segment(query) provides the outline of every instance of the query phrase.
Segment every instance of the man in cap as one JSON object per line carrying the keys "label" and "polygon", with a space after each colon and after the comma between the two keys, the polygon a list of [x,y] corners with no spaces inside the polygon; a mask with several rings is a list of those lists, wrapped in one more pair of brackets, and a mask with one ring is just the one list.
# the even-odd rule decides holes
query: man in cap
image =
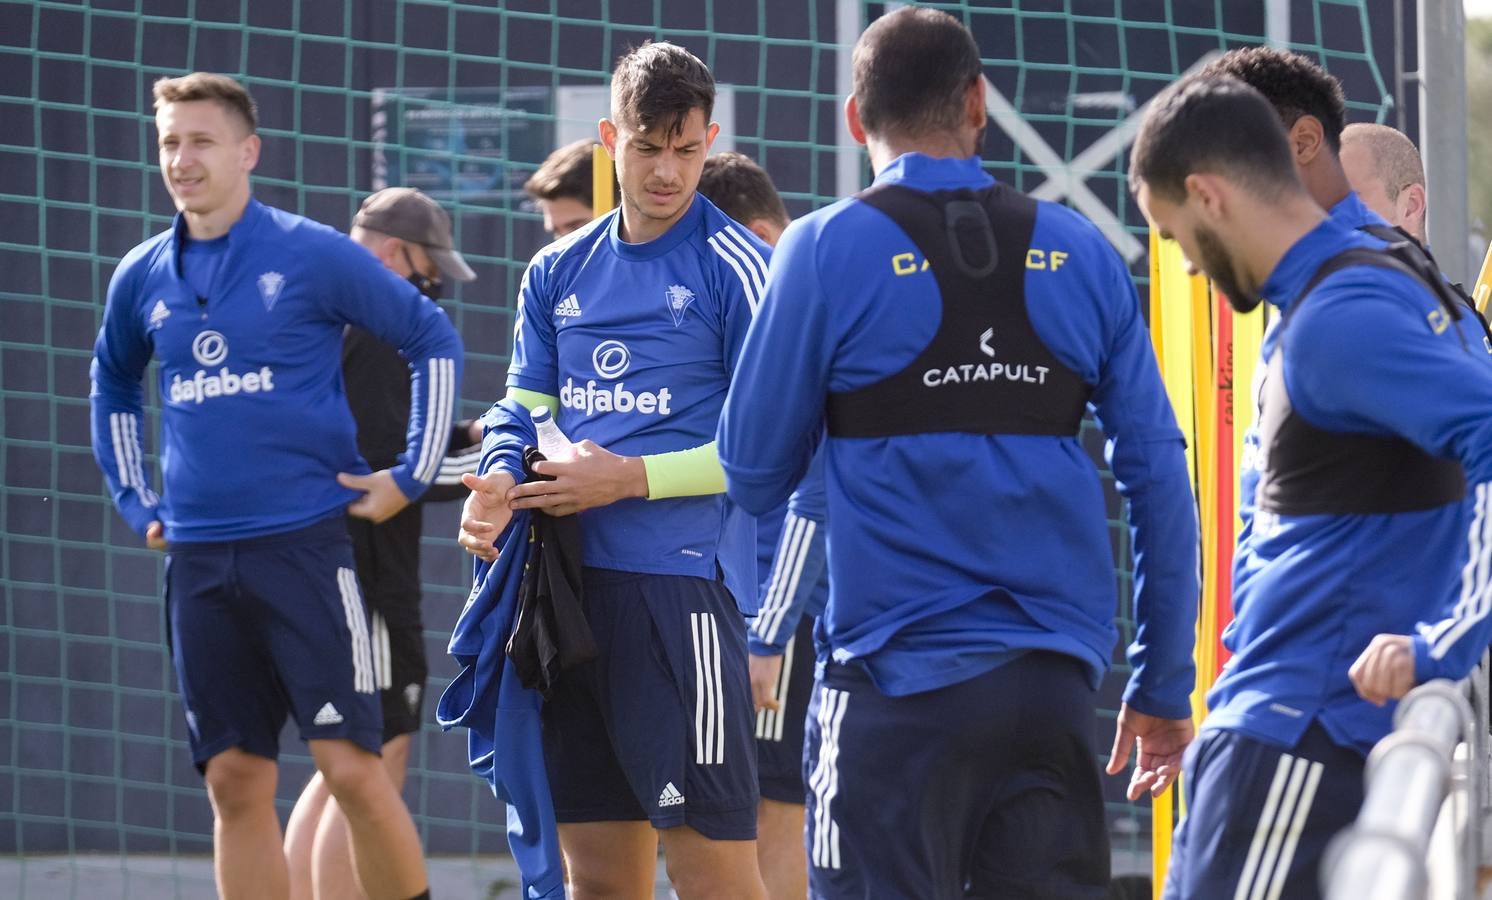
{"label": "man in cap", "polygon": [[[419,731],[428,668],[424,645],[419,575],[422,510],[413,503],[382,523],[348,517],[358,578],[369,611],[373,669],[383,711],[383,763],[395,785],[403,789],[411,735]],[[433,301],[440,298],[445,281],[469,282],[477,277],[453,245],[450,216],[432,198],[416,189],[395,186],[367,196],[354,220],[350,236],[393,272],[407,280]],[[396,348],[359,327],[349,326],[343,340],[342,366],[349,407],[357,424],[358,452],[376,468],[391,465],[403,447],[409,408],[408,365]],[[285,848],[290,867],[292,899],[363,898],[355,877],[345,816],[318,772],[304,788],[287,825]],[[473,471],[480,452],[481,425],[465,419],[452,426],[448,453],[423,501],[463,498],[460,474]]]}

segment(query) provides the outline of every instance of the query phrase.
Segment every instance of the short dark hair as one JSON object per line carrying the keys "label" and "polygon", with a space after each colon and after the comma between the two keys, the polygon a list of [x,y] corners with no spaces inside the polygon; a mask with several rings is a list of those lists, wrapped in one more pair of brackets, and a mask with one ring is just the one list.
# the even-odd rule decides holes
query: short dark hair
{"label": "short dark hair", "polygon": [[860,37],[852,53],[853,90],[861,123],[868,133],[914,135],[930,131],[956,130],[963,119],[965,91],[983,73],[978,48],[970,32],[960,21],[943,11],[920,7],[903,7],[875,20]]}
{"label": "short dark hair", "polygon": [[707,123],[712,115],[716,91],[713,76],[701,60],[683,48],[667,42],[647,42],[620,57],[614,68],[611,89],[611,112],[614,120],[638,131],[649,132],[662,127],[667,134],[674,135],[682,131],[685,121],[694,109],[702,109]]}
{"label": "short dark hair", "polygon": [[1131,188],[1137,190],[1142,181],[1153,194],[1175,202],[1185,199],[1185,177],[1195,173],[1219,174],[1251,187],[1262,196],[1273,198],[1292,187],[1301,189],[1284,126],[1267,100],[1250,86],[1233,77],[1198,74],[1173,84],[1155,98],[1133,145],[1129,174]]}
{"label": "short dark hair", "polygon": [[524,184],[524,190],[535,199],[549,201],[570,198],[591,206],[593,199],[593,167],[594,149],[602,145],[591,139],[581,139],[554,150]]}
{"label": "short dark hair", "polygon": [[256,133],[258,121],[256,104],[245,87],[235,79],[221,74],[202,72],[196,72],[175,78],[163,77],[153,83],[154,107],[158,112],[165,104],[208,100],[215,102],[224,107],[230,114],[238,117],[247,127],[249,135]]}
{"label": "short dark hair", "polygon": [[1257,46],[1231,50],[1204,68],[1199,74],[1209,76],[1230,75],[1253,87],[1273,106],[1288,130],[1304,115],[1313,116],[1321,123],[1326,140],[1333,153],[1339,153],[1346,114],[1345,97],[1340,81],[1308,58],[1298,53],[1271,47]]}
{"label": "short dark hair", "polygon": [[760,219],[784,228],[789,222],[789,218],[781,197],[766,171],[748,156],[732,151],[722,151],[706,158],[697,190],[734,220],[744,224]]}

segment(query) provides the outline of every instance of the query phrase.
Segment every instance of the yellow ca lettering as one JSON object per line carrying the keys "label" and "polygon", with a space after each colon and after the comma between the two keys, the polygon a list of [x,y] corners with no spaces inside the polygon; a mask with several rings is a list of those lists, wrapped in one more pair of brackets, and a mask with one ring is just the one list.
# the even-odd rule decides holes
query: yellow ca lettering
{"label": "yellow ca lettering", "polygon": [[1449,326],[1449,318],[1446,312],[1442,309],[1436,308],[1429,313],[1427,318],[1435,334],[1439,334],[1444,333]]}
{"label": "yellow ca lettering", "polygon": [[1028,250],[1026,257],[1026,268],[1030,269],[1043,270],[1047,268],[1045,254],[1043,250],[1033,248]]}

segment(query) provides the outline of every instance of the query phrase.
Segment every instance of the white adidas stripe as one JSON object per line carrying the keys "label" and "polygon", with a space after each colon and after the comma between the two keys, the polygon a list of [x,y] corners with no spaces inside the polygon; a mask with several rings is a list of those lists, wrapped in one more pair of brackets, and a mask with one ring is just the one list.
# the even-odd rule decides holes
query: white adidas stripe
{"label": "white adidas stripe", "polygon": [[1234,900],[1277,900],[1283,890],[1305,823],[1308,818],[1324,768],[1322,763],[1281,753],[1234,894]]}
{"label": "white adidas stripe", "polygon": [[758,621],[762,623],[760,632],[765,643],[775,644],[793,600],[797,593],[808,554],[818,526],[817,521],[797,516],[789,511],[784,528],[790,523],[795,527],[789,545],[777,561],[763,611],[758,614]]}
{"label": "white adidas stripe", "polygon": [[776,687],[775,698],[779,706],[778,710],[774,713],[775,720],[772,731],[771,740],[778,742],[783,740],[784,725],[791,713],[788,703],[788,699],[796,637],[795,636],[786,643],[782,657],[782,665]]}
{"label": "white adidas stripe", "polygon": [[718,233],[722,238],[722,242],[732,249],[743,262],[754,283],[759,297],[764,294],[767,274],[767,265],[765,261],[746,238],[735,228],[728,226]]}
{"label": "white adidas stripe", "polygon": [[427,461],[426,483],[432,482],[445,458],[446,446],[450,434],[458,386],[455,382],[455,360],[451,358],[440,358],[438,368],[441,374],[442,394],[432,406],[433,420],[439,430],[432,431],[432,457]]}
{"label": "white adidas stripe", "polygon": [[1275,774],[1272,780],[1251,842],[1234,896],[1234,900],[1248,900],[1249,890],[1257,870],[1258,864],[1279,806],[1280,796],[1289,773],[1292,757],[1283,753],[1278,760]]}
{"label": "white adidas stripe", "polygon": [[447,358],[433,358],[428,361],[425,381],[426,411],[423,424],[424,434],[419,456],[411,468],[415,478],[422,483],[429,484],[438,472],[444,453],[444,442],[449,434],[454,400],[454,360]]}
{"label": "white adidas stripe", "polygon": [[838,762],[841,727],[850,695],[842,691],[824,687],[821,691],[817,720],[820,734],[817,763],[809,781],[815,798],[813,829],[810,851],[811,862],[816,868],[839,869],[841,865],[839,845],[839,828],[832,815],[832,802],[838,791]]}
{"label": "white adidas stripe", "polygon": [[347,624],[350,633],[354,672],[354,689],[360,693],[371,693],[375,692],[370,642],[363,605],[353,569],[338,566],[337,579]]}
{"label": "white adidas stripe", "polygon": [[790,713],[788,705],[788,697],[795,642],[795,637],[788,640],[782,655],[782,666],[773,688],[773,698],[779,706],[776,710],[765,708],[758,711],[755,736],[761,740],[779,742],[783,740],[784,725]]}
{"label": "white adidas stripe", "polygon": [[1322,762],[1312,762],[1309,767],[1300,800],[1297,804],[1270,887],[1264,900],[1278,900],[1285,884],[1285,878],[1293,861],[1293,857],[1306,820],[1309,814],[1324,767]]}
{"label": "white adidas stripe", "polygon": [[756,313],[760,300],[760,294],[754,278],[746,273],[750,264],[744,264],[740,257],[739,252],[722,237],[723,231],[711,236],[707,241],[719,256],[727,262],[735,272],[742,285],[751,313]]}
{"label": "white adidas stripe", "polygon": [[696,687],[695,730],[696,764],[724,764],[725,725],[724,704],[718,629],[713,613],[690,613],[690,620],[693,643]]}
{"label": "white adidas stripe", "polygon": [[461,476],[466,473],[476,473],[482,455],[480,446],[475,446],[466,452],[455,455],[448,455],[443,458],[439,473],[435,480],[435,484],[446,485],[460,483]]}
{"label": "white adidas stripe", "polygon": [[1475,596],[1479,558],[1488,548],[1483,536],[1487,526],[1487,511],[1484,501],[1483,485],[1475,487],[1475,499],[1473,505],[1473,518],[1468,530],[1468,556],[1461,573],[1462,587],[1460,596],[1450,618],[1437,623],[1428,630],[1427,637],[1433,655],[1435,645],[1454,626]]}
{"label": "white adidas stripe", "polygon": [[1302,758],[1294,758],[1291,764],[1288,779],[1275,817],[1269,828],[1269,833],[1250,895],[1250,900],[1262,900],[1275,871],[1280,862],[1279,851],[1287,829],[1287,824],[1295,812],[1309,761]]}
{"label": "white adidas stripe", "polygon": [[803,529],[790,555],[786,560],[786,581],[780,589],[782,593],[773,605],[770,622],[771,638],[767,643],[775,643],[792,606],[792,599],[798,596],[798,587],[803,581],[803,567],[809,559],[809,552],[813,547],[813,535],[818,534],[819,526],[818,522],[798,516],[791,516],[803,523]]}
{"label": "white adidas stripe", "polygon": [[141,458],[143,449],[139,434],[139,417],[133,414],[121,412],[110,413],[110,436],[114,451],[116,470],[121,486],[135,490],[143,506],[153,509],[158,503],[158,497],[146,487]]}
{"label": "white adidas stripe", "polygon": [[1450,618],[1434,626],[1429,633],[1431,659],[1441,659],[1466,632],[1485,618],[1492,604],[1492,483],[1484,482],[1475,486],[1475,512],[1468,533],[1468,558],[1462,570],[1462,592]]}
{"label": "white adidas stripe", "polygon": [[371,614],[373,662],[376,686],[380,690],[388,690],[392,688],[392,662],[390,636],[386,619],[381,613],[374,610]]}

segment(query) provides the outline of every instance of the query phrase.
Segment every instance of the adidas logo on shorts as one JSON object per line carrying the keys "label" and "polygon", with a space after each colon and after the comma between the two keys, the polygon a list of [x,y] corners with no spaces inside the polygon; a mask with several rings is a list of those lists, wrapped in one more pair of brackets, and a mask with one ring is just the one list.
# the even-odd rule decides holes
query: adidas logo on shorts
{"label": "adidas logo on shorts", "polygon": [[314,718],[313,724],[319,726],[340,724],[344,721],[344,717],[339,713],[331,702],[328,702],[323,705]]}
{"label": "adidas logo on shorts", "polygon": [[685,798],[670,781],[665,786],[659,797],[658,804],[661,807],[666,807],[680,805],[685,803]]}

